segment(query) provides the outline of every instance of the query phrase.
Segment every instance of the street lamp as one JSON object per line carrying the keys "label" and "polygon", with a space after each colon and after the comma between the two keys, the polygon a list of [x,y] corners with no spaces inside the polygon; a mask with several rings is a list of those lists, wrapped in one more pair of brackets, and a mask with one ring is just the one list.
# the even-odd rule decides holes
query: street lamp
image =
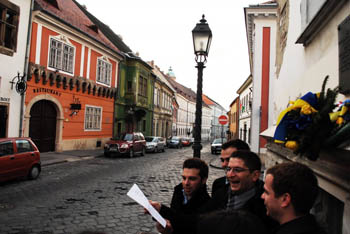
{"label": "street lamp", "polygon": [[202,148],[201,141],[201,134],[202,100],[202,80],[204,65],[209,52],[211,42],[212,38],[212,34],[208,24],[207,24],[203,14],[202,18],[199,23],[197,23],[195,28],[192,31],[194,50],[196,57],[195,59],[197,63],[198,72],[196,104],[195,124],[194,129],[193,157],[197,157],[200,158],[200,152]]}

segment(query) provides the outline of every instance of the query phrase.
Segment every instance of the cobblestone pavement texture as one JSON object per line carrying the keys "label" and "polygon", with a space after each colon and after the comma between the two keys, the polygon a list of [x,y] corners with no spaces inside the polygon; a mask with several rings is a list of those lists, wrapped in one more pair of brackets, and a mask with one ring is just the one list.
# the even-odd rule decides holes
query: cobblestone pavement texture
{"label": "cobblestone pavement texture", "polygon": [[[143,157],[127,158],[111,158],[99,157],[45,166],[39,178],[33,181],[19,180],[0,184],[0,233],[19,234],[45,234],[78,233],[84,230],[102,231],[109,234],[116,233],[140,234],[145,233],[157,233],[152,220],[150,216],[143,213],[143,208],[128,197],[126,193],[134,183],[138,184],[148,198],[168,205],[172,195],[173,187],[181,181],[182,162],[193,154],[191,147],[180,149],[167,149],[165,153],[147,154]],[[210,145],[205,145],[202,151],[201,158],[208,163],[217,161],[218,155],[210,155]],[[210,175],[208,180],[209,190],[215,178],[223,175],[223,171],[214,167],[210,167]]]}

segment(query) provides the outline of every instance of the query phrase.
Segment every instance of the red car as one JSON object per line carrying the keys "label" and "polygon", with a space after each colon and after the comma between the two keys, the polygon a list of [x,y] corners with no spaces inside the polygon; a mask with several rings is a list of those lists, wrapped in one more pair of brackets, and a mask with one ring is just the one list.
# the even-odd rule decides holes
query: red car
{"label": "red car", "polygon": [[35,179],[39,177],[41,170],[40,152],[36,146],[30,138],[0,138],[0,181],[5,181],[13,179],[20,177],[27,177],[30,179]]}
{"label": "red car", "polygon": [[130,157],[131,158],[135,156],[135,154],[139,154],[144,157],[146,150],[146,141],[143,134],[140,132],[134,132],[132,133],[126,133],[122,135],[119,139],[112,139],[105,144],[104,149],[104,155],[108,157],[114,155],[121,156],[126,155]]}
{"label": "red car", "polygon": [[183,147],[184,146],[190,146],[191,144],[190,139],[186,137],[181,139]]}

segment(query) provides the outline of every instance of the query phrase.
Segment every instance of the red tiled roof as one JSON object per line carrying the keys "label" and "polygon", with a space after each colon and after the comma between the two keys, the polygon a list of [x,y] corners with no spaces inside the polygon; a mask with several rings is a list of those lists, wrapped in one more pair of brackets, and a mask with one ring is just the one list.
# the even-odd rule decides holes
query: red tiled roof
{"label": "red tiled roof", "polygon": [[58,8],[44,0],[35,0],[36,4],[36,10],[39,5],[39,10],[46,12],[66,23],[67,25],[72,26],[98,41],[102,44],[120,53],[120,50],[115,46],[114,46],[112,42],[97,29],[97,32],[93,30],[94,24],[79,8],[72,0],[57,0]]}
{"label": "red tiled roof", "polygon": [[203,102],[207,104],[208,105],[214,105],[214,102],[210,100],[207,96],[203,94],[203,96],[202,94]]}

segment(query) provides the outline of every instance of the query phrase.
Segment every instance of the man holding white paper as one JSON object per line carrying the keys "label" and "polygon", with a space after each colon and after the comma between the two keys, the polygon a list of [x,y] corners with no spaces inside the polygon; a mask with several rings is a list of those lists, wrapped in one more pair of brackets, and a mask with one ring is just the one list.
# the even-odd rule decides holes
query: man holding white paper
{"label": "man holding white paper", "polygon": [[[174,210],[178,214],[183,214],[189,215],[194,214],[199,214],[200,207],[208,201],[210,197],[207,191],[206,181],[207,181],[209,170],[208,165],[202,160],[198,158],[190,158],[185,160],[183,164],[182,178],[182,182],[175,187],[171,203],[170,209]],[[167,221],[166,228],[157,225],[157,229],[162,233],[185,234],[193,234],[193,228],[188,226],[182,219],[181,221],[181,215],[178,215],[172,219],[172,222]],[[164,217],[167,217],[169,208],[165,206],[161,205],[160,207],[156,207]],[[160,204],[151,202],[152,205]]]}

